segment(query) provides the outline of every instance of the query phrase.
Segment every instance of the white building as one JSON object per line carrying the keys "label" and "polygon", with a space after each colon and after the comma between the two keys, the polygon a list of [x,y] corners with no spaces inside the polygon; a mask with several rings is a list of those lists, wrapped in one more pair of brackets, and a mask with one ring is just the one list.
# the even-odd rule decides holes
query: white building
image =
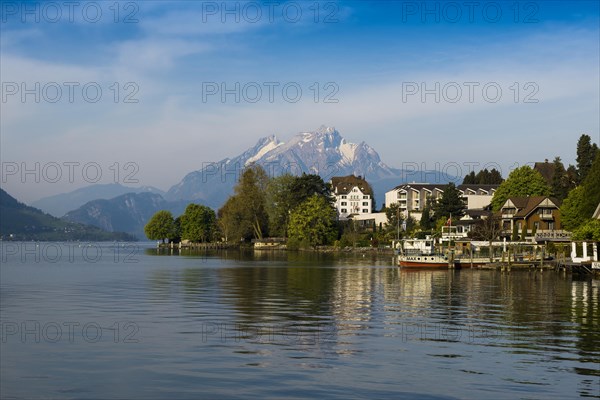
{"label": "white building", "polygon": [[377,212],[379,213],[374,213],[360,214],[353,216],[353,220],[361,224],[361,226],[374,226],[378,227],[379,225],[383,226],[387,225],[388,221],[386,213],[382,212]]}
{"label": "white building", "polygon": [[369,184],[361,177],[351,175],[344,177],[333,177],[331,181],[332,191],[335,198],[335,207],[338,213],[339,220],[345,220],[352,216],[359,215],[372,214],[373,206],[373,193]]}
{"label": "white building", "polygon": [[[400,185],[385,193],[385,203],[386,207],[399,203],[401,212],[404,212],[405,216],[409,214],[418,220],[429,198],[436,202],[441,197],[443,192],[447,186],[446,184],[411,183]],[[464,198],[467,209],[482,209],[489,205],[496,190],[499,185],[483,184],[481,185],[459,185],[457,188]]]}

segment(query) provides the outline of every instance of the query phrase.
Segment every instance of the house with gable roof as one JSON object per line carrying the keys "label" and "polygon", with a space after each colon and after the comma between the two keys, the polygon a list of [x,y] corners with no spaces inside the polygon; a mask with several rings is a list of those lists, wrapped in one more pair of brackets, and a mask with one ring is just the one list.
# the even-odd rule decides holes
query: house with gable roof
{"label": "house with gable roof", "polygon": [[536,234],[535,239],[539,241],[554,240],[566,240],[570,239],[570,233],[562,229],[560,213],[560,201],[556,198],[545,196],[532,196],[528,197],[510,197],[502,206],[499,212],[505,237],[510,237],[516,224],[520,233],[525,227],[530,235],[535,228]]}

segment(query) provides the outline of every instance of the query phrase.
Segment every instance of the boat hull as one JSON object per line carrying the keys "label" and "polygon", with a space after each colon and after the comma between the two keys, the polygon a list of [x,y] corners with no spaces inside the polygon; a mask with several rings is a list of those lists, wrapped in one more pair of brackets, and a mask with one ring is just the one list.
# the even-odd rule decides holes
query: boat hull
{"label": "boat hull", "polygon": [[448,259],[444,257],[432,255],[420,255],[416,256],[400,256],[398,262],[398,266],[405,268],[429,268],[434,269],[449,268],[450,266]]}

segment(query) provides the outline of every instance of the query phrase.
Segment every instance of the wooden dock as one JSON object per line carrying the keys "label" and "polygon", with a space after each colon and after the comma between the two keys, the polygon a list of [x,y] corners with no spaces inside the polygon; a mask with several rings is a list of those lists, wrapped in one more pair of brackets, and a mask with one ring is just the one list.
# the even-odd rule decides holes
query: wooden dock
{"label": "wooden dock", "polygon": [[563,261],[558,263],[556,267],[558,271],[559,270],[578,275],[585,275],[600,276],[600,269],[594,269],[592,262],[579,263]]}
{"label": "wooden dock", "polygon": [[201,250],[222,249],[226,249],[239,248],[241,245],[232,243],[224,242],[219,242],[197,243],[178,243],[170,242],[172,243],[158,244],[157,246],[158,248],[171,249],[176,249]]}

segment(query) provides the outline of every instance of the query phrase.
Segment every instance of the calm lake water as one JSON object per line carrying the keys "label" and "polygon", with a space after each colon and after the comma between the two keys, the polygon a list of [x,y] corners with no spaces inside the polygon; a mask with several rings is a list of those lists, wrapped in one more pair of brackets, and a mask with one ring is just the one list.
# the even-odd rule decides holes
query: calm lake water
{"label": "calm lake water", "polygon": [[392,266],[391,257],[341,256],[289,253],[242,253],[234,251],[191,255],[158,255],[152,244],[115,245],[91,245],[1,242],[0,295],[1,342],[0,363],[0,398],[121,399],[261,398],[540,399],[600,398],[600,280],[577,280],[555,272],[437,271],[405,271]]}

